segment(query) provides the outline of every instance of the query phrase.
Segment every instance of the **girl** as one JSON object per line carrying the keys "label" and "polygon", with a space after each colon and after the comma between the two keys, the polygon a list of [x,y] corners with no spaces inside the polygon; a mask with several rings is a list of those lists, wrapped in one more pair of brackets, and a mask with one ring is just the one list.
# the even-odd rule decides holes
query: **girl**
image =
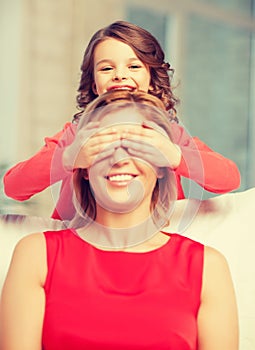
{"label": "girl", "polygon": [[[111,153],[97,159],[88,168],[76,169],[74,173],[76,197],[81,209],[76,218],[80,223],[80,228],[32,234],[22,239],[16,247],[3,290],[0,307],[0,345],[2,350],[38,350],[119,349],[238,350],[238,338],[237,311],[232,281],[226,261],[219,252],[178,234],[167,234],[162,230],[169,218],[174,194],[170,167],[156,167],[144,157],[133,157],[124,143],[126,129],[141,128],[148,122],[156,127],[154,131],[164,135],[166,143],[171,138],[171,125],[164,110],[154,108],[157,98],[151,96],[142,101],[142,92],[137,105],[137,93],[112,91],[97,98],[103,106],[92,113],[91,119],[99,121],[100,127],[106,130],[114,124],[118,132],[117,142],[111,149]],[[84,132],[90,118],[85,115]]]}
{"label": "girl", "polygon": [[[87,104],[104,92],[116,89],[125,89],[131,91],[142,90],[160,98],[169,114],[169,118],[172,122],[172,142],[180,147],[181,155],[178,162],[174,167],[177,183],[179,200],[185,197],[181,184],[180,177],[183,176],[192,179],[206,190],[216,193],[223,193],[231,191],[239,187],[240,183],[240,176],[237,166],[230,160],[215,152],[196,137],[190,137],[178,123],[175,117],[175,105],[177,101],[173,94],[171,86],[171,77],[169,73],[174,74],[168,63],[164,61],[164,53],[157,40],[147,31],[133,24],[122,21],[117,21],[95,33],[91,39],[86,49],[81,67],[81,77],[77,99],[78,106],[83,111]],[[21,201],[26,200],[56,182],[62,181],[60,193],[55,210],[51,216],[56,219],[67,220],[73,219],[74,209],[71,203],[71,187],[70,183],[71,173],[66,173],[62,166],[61,159],[52,166],[52,159],[61,138],[61,147],[71,144],[74,137],[81,112],[75,115],[72,124],[66,123],[63,130],[50,138],[46,138],[44,147],[31,158],[17,164],[6,173],[4,179],[4,187],[6,195]],[[84,153],[80,160],[79,166],[84,167],[90,165],[90,160],[94,155],[90,154],[89,149],[84,148]],[[103,134],[98,137],[98,153],[101,149],[100,142],[106,143],[116,136],[112,129],[107,135]],[[154,133],[152,137],[155,143],[159,143],[158,134]],[[165,155],[171,156],[172,146]]]}

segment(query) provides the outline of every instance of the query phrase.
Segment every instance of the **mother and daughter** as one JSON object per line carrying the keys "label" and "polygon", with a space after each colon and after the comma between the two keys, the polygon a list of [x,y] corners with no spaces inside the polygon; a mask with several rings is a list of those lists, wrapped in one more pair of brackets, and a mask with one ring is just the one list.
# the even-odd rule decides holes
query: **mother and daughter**
{"label": "mother and daughter", "polygon": [[238,349],[238,326],[236,300],[228,265],[224,257],[216,250],[177,234],[164,232],[164,227],[168,226],[176,199],[184,198],[180,176],[191,178],[208,191],[223,193],[236,189],[240,182],[240,174],[235,164],[212,150],[196,137],[190,137],[178,123],[175,107],[177,100],[173,94],[169,74],[172,70],[164,60],[164,54],[157,40],[148,31],[127,22],[118,21],[98,31],[91,39],[86,50],[81,68],[82,72],[77,101],[81,112],[75,115],[72,123],[67,123],[62,131],[51,138],[46,138],[44,147],[32,158],[18,164],[8,171],[4,179],[6,194],[18,200],[25,200],[56,182],[62,181],[60,195],[52,218],[69,221],[68,228],[29,235],[22,239],[16,246],[2,293],[0,308],[0,346],[2,350],[129,349],[158,349],[199,350]]}

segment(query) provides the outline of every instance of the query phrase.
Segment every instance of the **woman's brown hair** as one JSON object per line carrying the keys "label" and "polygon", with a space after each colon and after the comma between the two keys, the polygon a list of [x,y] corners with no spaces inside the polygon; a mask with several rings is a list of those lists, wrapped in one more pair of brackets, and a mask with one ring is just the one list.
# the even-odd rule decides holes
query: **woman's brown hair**
{"label": "woman's brown hair", "polygon": [[[133,111],[137,111],[144,116],[146,120],[153,121],[164,130],[171,140],[171,124],[168,119],[168,114],[161,100],[154,96],[141,91],[134,91],[134,92],[119,90],[114,90],[104,93],[98,97],[88,105],[78,125],[78,131],[86,126],[90,121],[100,121],[105,116],[120,110],[129,109]],[[168,225],[169,213],[176,198],[176,186],[174,173],[168,168],[163,168],[164,175],[162,179],[158,179],[152,195],[151,204],[151,210],[154,221],[161,227],[163,223]],[[74,174],[74,186],[75,190],[74,197],[74,203],[77,213],[71,225],[76,226],[81,222],[83,226],[85,221],[96,220],[96,202],[92,191],[89,182],[84,175],[84,169],[77,169]]]}

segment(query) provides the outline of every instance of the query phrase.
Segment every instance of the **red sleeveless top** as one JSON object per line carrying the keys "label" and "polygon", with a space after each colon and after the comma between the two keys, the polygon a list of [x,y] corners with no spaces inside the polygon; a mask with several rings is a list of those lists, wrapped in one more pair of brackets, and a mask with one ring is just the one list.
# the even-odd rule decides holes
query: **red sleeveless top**
{"label": "red sleeveless top", "polygon": [[202,280],[204,246],[188,238],[172,233],[168,242],[163,246],[152,251],[141,253],[113,251],[104,251],[90,245],[70,230],[66,229],[61,231],[45,232],[47,251],[48,272],[44,288],[46,297],[46,301],[42,340],[43,350],[143,350],[197,350],[197,314],[199,309]]}

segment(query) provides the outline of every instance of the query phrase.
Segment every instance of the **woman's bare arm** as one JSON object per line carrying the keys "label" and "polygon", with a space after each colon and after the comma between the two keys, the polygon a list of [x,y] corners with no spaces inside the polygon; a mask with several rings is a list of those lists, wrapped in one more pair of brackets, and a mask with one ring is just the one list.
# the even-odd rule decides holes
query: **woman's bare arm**
{"label": "woman's bare arm", "polygon": [[0,348],[3,350],[18,350],[22,349],[31,350],[42,350],[41,340],[42,336],[42,329],[44,313],[45,299],[43,286],[47,270],[46,257],[46,246],[43,234],[32,234],[20,240],[15,249],[6,279],[3,288],[0,303]]}
{"label": "woman's bare arm", "polygon": [[235,293],[229,268],[226,260],[221,253],[212,248],[205,247],[204,271],[203,276],[203,283],[201,299],[201,305],[198,316],[198,350],[238,350],[238,317]]}

